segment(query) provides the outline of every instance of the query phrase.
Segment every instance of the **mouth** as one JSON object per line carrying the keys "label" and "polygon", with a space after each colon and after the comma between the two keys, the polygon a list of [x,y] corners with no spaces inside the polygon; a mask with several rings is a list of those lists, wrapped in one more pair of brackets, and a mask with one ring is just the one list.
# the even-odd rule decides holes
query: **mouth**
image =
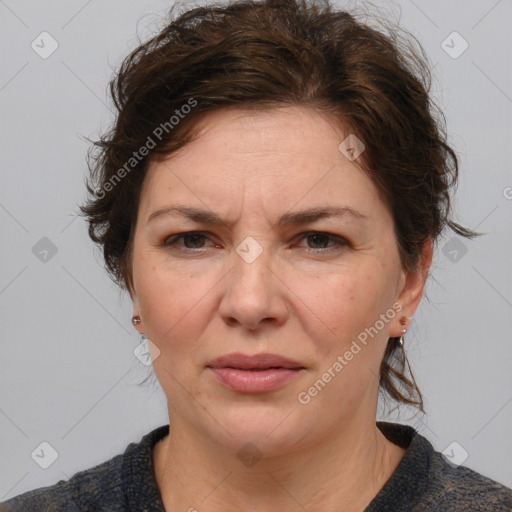
{"label": "mouth", "polygon": [[220,356],[206,366],[213,373],[219,383],[235,392],[249,394],[267,393],[279,389],[289,382],[306,368],[299,363],[276,354],[258,354],[253,356],[237,353]]}
{"label": "mouth", "polygon": [[215,368],[229,368],[243,370],[256,370],[283,369],[300,369],[305,368],[298,362],[277,354],[265,353],[250,355],[239,353],[233,353],[221,356],[210,362],[206,367]]}
{"label": "mouth", "polygon": [[253,368],[243,368],[227,366],[223,368],[245,371],[265,371],[279,369],[286,369],[297,370],[302,368],[287,368],[278,366],[274,367]]}

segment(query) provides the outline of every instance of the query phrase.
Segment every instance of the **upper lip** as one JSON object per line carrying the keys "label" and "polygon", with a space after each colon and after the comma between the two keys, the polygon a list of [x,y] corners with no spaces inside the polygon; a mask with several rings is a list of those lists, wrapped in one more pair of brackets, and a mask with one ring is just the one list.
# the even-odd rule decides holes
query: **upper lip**
{"label": "upper lip", "polygon": [[241,353],[231,353],[217,358],[210,362],[206,367],[215,368],[232,368],[248,370],[253,369],[285,368],[290,369],[300,369],[304,367],[301,364],[288,358],[276,354],[264,353],[252,355],[248,355]]}

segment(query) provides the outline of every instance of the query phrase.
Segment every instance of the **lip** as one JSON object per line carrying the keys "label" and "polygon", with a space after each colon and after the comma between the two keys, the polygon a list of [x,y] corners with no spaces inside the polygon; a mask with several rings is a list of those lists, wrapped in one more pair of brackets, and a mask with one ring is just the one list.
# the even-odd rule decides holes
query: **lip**
{"label": "lip", "polygon": [[208,364],[207,367],[216,368],[232,368],[246,370],[279,368],[292,369],[302,369],[303,367],[300,363],[280,355],[269,353],[263,353],[251,355],[247,355],[242,353],[231,353],[217,358]]}
{"label": "lip", "polygon": [[267,353],[252,355],[248,355],[240,353],[233,353],[219,357],[208,364],[207,368],[211,370],[220,383],[232,390],[241,393],[252,394],[269,392],[280,388],[298,375],[305,368],[297,362],[279,355]]}

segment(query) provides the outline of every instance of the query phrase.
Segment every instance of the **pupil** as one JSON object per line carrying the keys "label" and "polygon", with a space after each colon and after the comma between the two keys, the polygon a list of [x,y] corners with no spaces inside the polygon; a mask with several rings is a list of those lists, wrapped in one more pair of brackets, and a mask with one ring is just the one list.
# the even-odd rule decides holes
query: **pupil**
{"label": "pupil", "polygon": [[[192,238],[192,245],[196,245],[194,244],[198,243],[198,239],[200,239],[202,235],[198,234],[193,234],[191,235],[187,235],[187,237],[185,239],[186,242],[191,240]],[[187,247],[189,247],[189,244],[186,243]]]}
{"label": "pupil", "polygon": [[[318,243],[318,239],[326,241],[326,235],[316,234],[312,235],[309,235],[309,238],[315,240],[315,242],[313,242],[313,244]],[[324,244],[323,244],[321,245],[326,245]]]}

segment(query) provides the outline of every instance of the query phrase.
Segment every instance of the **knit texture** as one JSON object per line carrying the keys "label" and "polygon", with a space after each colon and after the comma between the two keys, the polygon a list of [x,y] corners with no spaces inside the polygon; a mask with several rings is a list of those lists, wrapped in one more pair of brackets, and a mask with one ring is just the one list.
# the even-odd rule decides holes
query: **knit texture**
{"label": "knit texture", "polygon": [[[377,422],[377,426],[388,439],[406,449],[405,454],[391,477],[363,512],[512,512],[512,490],[464,466],[455,467],[446,461],[440,452],[435,451],[431,443],[411,426],[385,422]],[[129,511],[144,512],[165,512],[158,487],[154,476],[152,450],[156,443],[169,434],[169,425],[163,425],[144,435],[139,443],[130,443],[124,453],[94,467],[77,473],[67,481],[62,480],[53,485],[29,491],[0,504],[0,512],[125,512]]]}

